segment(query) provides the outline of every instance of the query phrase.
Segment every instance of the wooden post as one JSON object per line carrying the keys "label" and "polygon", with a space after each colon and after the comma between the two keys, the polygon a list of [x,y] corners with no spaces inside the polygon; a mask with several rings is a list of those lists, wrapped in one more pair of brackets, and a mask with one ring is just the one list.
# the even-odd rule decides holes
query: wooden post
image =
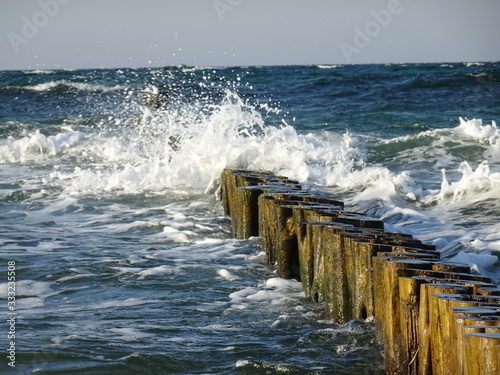
{"label": "wooden post", "polygon": [[402,373],[414,375],[419,373],[419,361],[416,359],[420,349],[420,344],[418,340],[418,328],[420,296],[420,285],[431,281],[430,278],[414,276],[412,277],[399,277],[399,289],[400,317],[402,334],[401,363],[405,367]]}
{"label": "wooden post", "polygon": [[455,296],[448,296],[445,293],[449,295],[470,293],[470,288],[464,286],[453,284],[433,284],[426,289],[429,294],[429,315],[430,345],[431,353],[432,373],[438,375],[446,375],[450,374],[450,370],[456,367],[458,360],[456,347],[455,320],[451,313],[450,306],[453,299],[458,298]]}
{"label": "wooden post", "polygon": [[466,362],[465,375],[475,375],[479,374],[484,375],[498,375],[500,372],[500,365],[498,347],[500,344],[500,333],[467,333],[465,336],[465,354]]}
{"label": "wooden post", "polygon": [[344,252],[345,254],[344,241],[344,236],[337,233],[327,226],[325,226],[322,231],[321,252],[323,257],[324,277],[323,283],[324,287],[326,317],[340,323],[344,323],[348,321],[350,317],[348,312],[349,306],[347,284],[346,276],[343,270],[345,267]]}
{"label": "wooden post", "polygon": [[382,289],[377,291],[380,295],[375,294],[375,303],[382,306],[380,315],[376,315],[377,328],[383,332],[381,336],[384,347],[384,364],[386,371],[392,374],[403,374],[408,364],[404,362],[406,350],[401,349],[407,346],[403,344],[403,336],[400,317],[400,305],[399,278],[414,275],[412,269],[418,268],[423,269],[430,269],[433,263],[411,259],[405,259],[397,260],[393,259],[386,262],[382,270]]}
{"label": "wooden post", "polygon": [[487,277],[473,274],[467,265],[440,261],[440,254],[433,245],[425,244],[409,235],[385,232],[383,222],[358,213],[345,211],[343,203],[334,199],[316,196],[303,190],[298,182],[266,172],[257,172],[226,169],[221,174],[221,196],[224,213],[231,218],[233,237],[244,238],[259,235],[269,262],[275,264],[279,275],[284,278],[295,278],[301,280],[305,295],[312,302],[325,301],[325,315],[339,324],[354,319],[364,320],[374,314],[376,326],[376,340],[384,344],[384,366],[389,374],[435,375],[448,374],[484,375],[500,373],[500,289]]}
{"label": "wooden post", "polygon": [[353,305],[353,318],[364,320],[370,317],[374,317],[375,313],[374,281],[373,270],[373,262],[372,258],[377,255],[380,248],[380,245],[373,243],[361,241],[357,241],[354,245],[353,251],[356,255],[354,271],[354,291],[355,295]]}

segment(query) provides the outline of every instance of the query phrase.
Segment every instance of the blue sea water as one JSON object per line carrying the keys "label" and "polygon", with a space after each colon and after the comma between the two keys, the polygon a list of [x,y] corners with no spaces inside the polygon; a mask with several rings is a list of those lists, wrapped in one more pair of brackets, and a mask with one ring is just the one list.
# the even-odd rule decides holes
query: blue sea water
{"label": "blue sea water", "polygon": [[[0,282],[2,374],[383,374],[381,348],[376,344],[371,321],[339,325],[325,319],[322,306],[307,303],[297,281],[278,279],[272,265],[267,264],[259,246],[259,239],[232,240],[229,220],[223,216],[217,179],[224,167],[268,170],[299,180],[306,188],[327,193],[344,200],[349,208],[384,219],[387,230],[409,233],[438,247],[445,257],[470,264],[474,270],[500,281],[500,132],[496,124],[500,118],[500,68],[498,63],[457,63],[449,64],[340,65],[201,68],[183,66],[146,69],[31,71],[0,71],[0,260]],[[15,262],[16,291],[15,368],[9,366],[8,262]],[[151,97],[160,101],[151,106]]]}

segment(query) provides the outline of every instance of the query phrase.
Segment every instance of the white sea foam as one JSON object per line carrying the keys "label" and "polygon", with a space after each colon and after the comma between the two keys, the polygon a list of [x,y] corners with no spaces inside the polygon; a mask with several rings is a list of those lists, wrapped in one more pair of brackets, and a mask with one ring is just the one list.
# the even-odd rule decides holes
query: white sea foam
{"label": "white sea foam", "polygon": [[285,123],[278,127],[264,125],[264,121],[257,110],[243,101],[235,94],[228,91],[221,104],[215,106],[210,113],[200,116],[200,108],[182,108],[153,114],[145,110],[146,115],[138,125],[126,128],[119,136],[111,134],[85,134],[71,130],[54,136],[45,136],[40,131],[18,140],[9,139],[6,144],[0,145],[0,160],[11,162],[31,160],[44,160],[49,156],[64,153],[83,160],[100,162],[99,166],[78,166],[71,172],[56,169],[50,176],[54,183],[59,183],[70,192],[114,192],[135,193],[149,190],[160,191],[168,187],[182,187],[188,186],[213,190],[222,169],[227,167],[270,170],[304,182],[309,181],[322,185],[358,185],[357,181],[367,178],[374,179],[379,173],[387,173],[379,168],[365,168],[364,154],[357,144],[358,140],[349,133],[342,135],[332,132],[324,132],[317,134],[298,134],[294,128]]}
{"label": "white sea foam", "polygon": [[[418,134],[395,138],[381,143],[398,145],[397,147],[408,147],[408,153],[400,152],[396,156],[401,164],[405,162],[410,163],[434,162],[434,184],[437,188],[428,188],[427,183],[417,176],[421,172],[410,169],[394,173],[388,166],[364,164],[366,157],[355,141],[347,147],[349,156],[345,158],[346,162],[340,159],[336,171],[341,173],[336,175],[325,169],[326,177],[336,191],[348,193],[347,205],[358,205],[369,209],[371,213],[384,219],[387,230],[410,233],[423,240],[435,244],[447,256],[452,256],[460,250],[464,251],[463,259],[475,269],[485,272],[489,270],[489,275],[500,282],[500,274],[498,270],[498,255],[500,251],[499,228],[492,221],[491,214],[498,212],[500,195],[499,144],[500,133],[495,123],[485,124],[478,119],[467,120],[460,118],[458,127],[425,131]],[[454,146],[474,150],[470,155],[476,157],[474,163],[461,160],[462,156],[449,151]],[[481,162],[477,162],[477,155],[482,155],[485,159]],[[427,180],[431,173],[426,172]]]}
{"label": "white sea foam", "polygon": [[229,281],[233,281],[241,279],[237,276],[236,276],[229,271],[225,269],[220,269],[216,271],[218,272],[217,273],[220,277]]}
{"label": "white sea foam", "polygon": [[145,304],[162,302],[159,300],[149,300],[138,298],[129,298],[124,300],[111,300],[99,303],[91,304],[86,306],[86,309],[91,310],[98,310],[114,308],[129,307],[136,306],[140,306]]}
{"label": "white sea foam", "polygon": [[[210,106],[182,105],[154,112],[144,108],[139,122],[123,118],[118,128],[85,134],[69,128],[54,136],[45,136],[39,131],[19,139],[6,139],[0,146],[0,161],[46,160],[51,155],[65,155],[84,161],[71,170],[54,166],[54,171],[43,179],[44,184],[61,187],[65,196],[108,193],[119,194],[162,193],[167,190],[216,192],[221,171],[226,167],[267,170],[310,184],[331,187],[334,193],[347,194],[346,203],[350,205],[366,206],[371,213],[383,217],[388,223],[388,228],[405,231],[440,245],[444,251],[460,245],[474,251],[464,231],[447,223],[461,217],[456,211],[477,202],[498,199],[500,182],[497,159],[500,154],[500,132],[495,123],[485,124],[479,119],[467,120],[460,118],[456,127],[423,131],[417,134],[377,141],[381,146],[404,145],[403,150],[395,156],[402,169],[406,163],[434,162],[432,188],[414,174],[420,173],[411,169],[394,171],[389,166],[370,162],[366,139],[353,133],[324,132],[301,134],[285,122],[278,126],[266,126],[260,111],[233,92],[227,91],[221,102]],[[170,220],[117,223],[107,229],[117,232],[124,232],[145,226],[160,228],[159,232],[143,237],[147,243],[167,240],[186,244],[205,240],[197,234],[204,225],[181,215]],[[484,157],[484,162],[460,161],[459,157],[449,150],[457,144],[461,147],[468,147]],[[496,240],[487,240],[479,233],[472,238],[491,245],[493,251],[500,251]],[[59,209],[78,207],[77,203],[66,199]],[[487,226],[482,233],[494,233]],[[150,256],[162,255],[158,251]],[[219,256],[208,252],[206,256]]]}
{"label": "white sea foam", "polygon": [[320,176],[321,170],[308,168],[308,162],[318,159],[317,163],[326,165],[336,156],[334,150],[325,152],[337,136],[330,134],[325,134],[318,139],[311,135],[298,135],[294,128],[286,125],[280,128],[272,127],[264,127],[263,119],[257,111],[241,101],[235,94],[229,92],[222,104],[218,106],[208,115],[200,118],[198,111],[161,113],[146,119],[137,127],[128,129],[122,137],[111,136],[104,139],[100,136],[91,139],[83,145],[75,145],[88,158],[92,156],[104,163],[121,162],[111,168],[88,168],[76,167],[73,173],[56,171],[50,176],[54,179],[71,182],[67,187],[69,191],[122,191],[126,193],[141,192],[147,190],[161,190],[166,187],[191,186],[198,188],[213,186],[224,167],[244,167],[258,169],[266,169],[270,167],[274,170],[300,176],[303,181],[314,175]]}
{"label": "white sea foam", "polygon": [[153,336],[153,334],[147,333],[134,328],[111,328],[109,329],[105,330],[111,334],[111,340],[134,341],[138,341]]}
{"label": "white sea foam", "polygon": [[184,231],[182,231],[170,226],[165,226],[163,229],[163,233],[165,234],[166,238],[172,240],[176,242],[186,242],[184,243],[190,242],[190,236],[197,236],[196,232],[183,230]]}
{"label": "white sea foam", "polygon": [[[455,163],[456,157],[441,154],[445,144],[460,141],[465,145],[469,143],[473,146],[478,145],[484,148],[485,156],[496,154],[496,148],[500,133],[494,121],[491,125],[483,125],[481,120],[465,120],[461,118],[460,123],[456,128],[425,131],[418,134],[396,138],[383,142],[387,144],[407,143],[426,137],[430,139],[423,148],[422,159],[435,160],[435,168],[441,168],[442,178],[441,189],[437,190],[427,189],[412,177],[413,171],[404,171],[396,174],[386,167],[375,165],[362,165],[363,155],[356,156],[362,161],[356,163],[363,168],[354,168],[345,163],[339,183],[334,180],[332,185],[348,188],[361,190],[356,197],[356,201],[379,199],[387,203],[392,202],[399,206],[403,205],[402,199],[420,202],[426,204],[454,201],[464,198],[478,198],[478,194],[487,193],[497,197],[500,177],[499,173],[490,170],[490,162],[485,160],[474,169],[468,161],[461,162],[458,170],[462,176],[460,180],[453,182],[448,181],[449,166]],[[411,155],[403,156],[410,158],[420,151],[410,146]],[[351,155],[357,155],[350,151]],[[451,170],[455,176],[455,170]]]}
{"label": "white sea foam", "polygon": [[275,364],[264,361],[252,360],[243,359],[239,360],[235,363],[235,367],[238,368],[246,367],[250,369],[253,369],[267,373],[290,373],[294,370],[293,366],[289,366],[280,364]]}
{"label": "white sea foam", "polygon": [[265,303],[271,305],[282,305],[287,303],[294,299],[303,297],[302,284],[295,280],[287,280],[279,278],[270,278],[263,284],[256,287],[247,287],[232,293],[229,296],[231,303],[233,309],[244,310],[254,303]]}
{"label": "white sea foam", "polygon": [[26,70],[28,71],[23,71],[24,74],[43,75],[46,74],[55,74],[55,72],[50,70]]}
{"label": "white sea foam", "polygon": [[76,274],[69,276],[62,277],[54,281],[58,284],[65,283],[69,281],[79,280],[88,278],[95,277],[95,274],[90,273],[86,273],[82,271],[73,270],[70,270],[76,273]]}
{"label": "white sea foam", "polygon": [[137,273],[139,275],[139,279],[145,279],[145,278],[153,276],[170,275],[177,273],[178,273],[178,269],[174,268],[164,265],[156,267],[155,267],[143,270]]}
{"label": "white sea foam", "polygon": [[[16,301],[16,310],[21,310],[25,311],[40,307],[44,307],[46,298],[58,294],[51,288],[52,282],[43,282],[31,280],[18,280],[15,285]],[[8,282],[0,283],[0,298],[5,299],[7,298]]]}
{"label": "white sea foam", "polygon": [[97,92],[107,92],[111,91],[124,90],[128,88],[122,85],[108,86],[96,84],[92,84],[79,82],[73,82],[65,80],[57,80],[38,84],[29,86],[24,86],[24,89],[40,92],[51,90],[59,86],[63,86],[75,89],[82,91]]}
{"label": "white sea foam", "polygon": [[458,181],[454,182],[450,184],[446,177],[446,171],[442,169],[443,179],[440,192],[434,197],[439,201],[443,201],[450,197],[452,201],[462,200],[470,197],[473,200],[484,199],[485,197],[480,193],[486,193],[489,195],[500,196],[500,173],[491,173],[487,162],[483,161],[474,171],[468,162],[462,162],[459,169],[462,174],[462,178]]}
{"label": "white sea foam", "polygon": [[488,252],[480,253],[479,254],[468,252],[461,251],[456,255],[449,261],[455,262],[462,263],[466,264],[471,267],[471,270],[478,272],[482,274],[487,274],[490,268],[498,262],[498,257],[493,255]]}
{"label": "white sea foam", "polygon": [[[52,283],[48,282],[42,282],[31,280],[20,280],[16,282],[16,297],[35,297],[47,296],[53,294],[54,292],[51,287]],[[7,283],[0,283],[0,298],[6,298],[7,294]]]}
{"label": "white sea foam", "polygon": [[85,138],[84,134],[78,131],[75,131],[70,128],[65,128],[65,132],[49,136],[43,135],[39,129],[19,139],[10,138],[0,140],[0,163],[13,163],[31,161],[41,161],[60,154],[65,151],[74,147]]}
{"label": "white sea foam", "polygon": [[431,139],[430,147],[443,147],[446,143],[459,141],[468,142],[477,142],[482,145],[497,145],[500,138],[500,132],[494,120],[490,125],[484,124],[481,119],[473,119],[469,120],[460,117],[458,126],[454,128],[449,128],[428,130],[414,135],[408,135],[394,138],[385,141],[386,144],[393,144],[402,143],[425,138]]}
{"label": "white sea foam", "polygon": [[329,185],[343,179],[343,171],[361,164],[358,148],[352,147],[355,139],[347,134],[342,137],[332,132],[325,132],[318,135],[297,133],[295,129],[285,123],[280,127],[265,127],[263,119],[255,109],[241,101],[235,94],[228,92],[222,103],[209,114],[200,118],[198,112],[182,112],[160,113],[146,120],[137,127],[128,129],[130,137],[110,138],[93,143],[87,142],[86,155],[97,155],[102,162],[110,163],[120,161],[120,165],[115,165],[111,168],[90,168],[76,167],[72,173],[56,171],[50,176],[56,180],[67,181],[66,188],[72,192],[88,192],[109,191],[131,193],[147,191],[161,191],[168,187],[187,187],[215,189],[217,180],[224,167],[271,170],[304,181],[310,180]]}
{"label": "white sea foam", "polygon": [[466,63],[463,64],[467,67],[478,66],[484,66],[484,63],[480,62],[468,62]]}
{"label": "white sea foam", "polygon": [[500,138],[500,130],[496,125],[495,121],[492,121],[491,125],[483,125],[482,120],[478,119],[466,120],[460,117],[460,125],[453,130],[458,134],[462,134],[470,137],[477,140],[481,143],[485,143],[491,145],[498,145]]}
{"label": "white sea foam", "polygon": [[343,65],[334,64],[332,65],[317,65],[318,68],[323,69],[335,69],[342,66]]}

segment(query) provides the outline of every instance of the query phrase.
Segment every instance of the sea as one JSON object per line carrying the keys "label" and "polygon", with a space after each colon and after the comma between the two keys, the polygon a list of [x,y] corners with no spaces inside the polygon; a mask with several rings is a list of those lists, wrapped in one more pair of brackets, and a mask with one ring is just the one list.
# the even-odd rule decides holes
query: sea
{"label": "sea", "polygon": [[385,220],[386,230],[407,233],[427,243],[435,244],[445,259],[469,264],[473,270],[500,282],[500,80],[500,62],[469,63],[211,67],[175,66],[129,69],[0,71],[0,373],[7,374],[383,374],[381,346],[375,340],[373,318],[340,325],[325,318],[323,305],[307,302],[298,281],[279,279],[272,264],[267,263],[258,237],[240,240],[231,238],[230,221],[222,212],[219,176],[224,168],[264,170],[298,180],[306,190],[345,201],[346,208]]}

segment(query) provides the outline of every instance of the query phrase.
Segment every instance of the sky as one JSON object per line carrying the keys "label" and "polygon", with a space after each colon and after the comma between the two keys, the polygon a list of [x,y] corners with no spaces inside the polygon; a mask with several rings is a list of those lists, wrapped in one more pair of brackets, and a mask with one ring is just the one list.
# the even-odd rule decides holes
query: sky
{"label": "sky", "polygon": [[145,67],[174,65],[221,66],[389,63],[414,62],[455,62],[500,61],[500,0],[0,0],[0,70],[19,69],[55,69]]}

